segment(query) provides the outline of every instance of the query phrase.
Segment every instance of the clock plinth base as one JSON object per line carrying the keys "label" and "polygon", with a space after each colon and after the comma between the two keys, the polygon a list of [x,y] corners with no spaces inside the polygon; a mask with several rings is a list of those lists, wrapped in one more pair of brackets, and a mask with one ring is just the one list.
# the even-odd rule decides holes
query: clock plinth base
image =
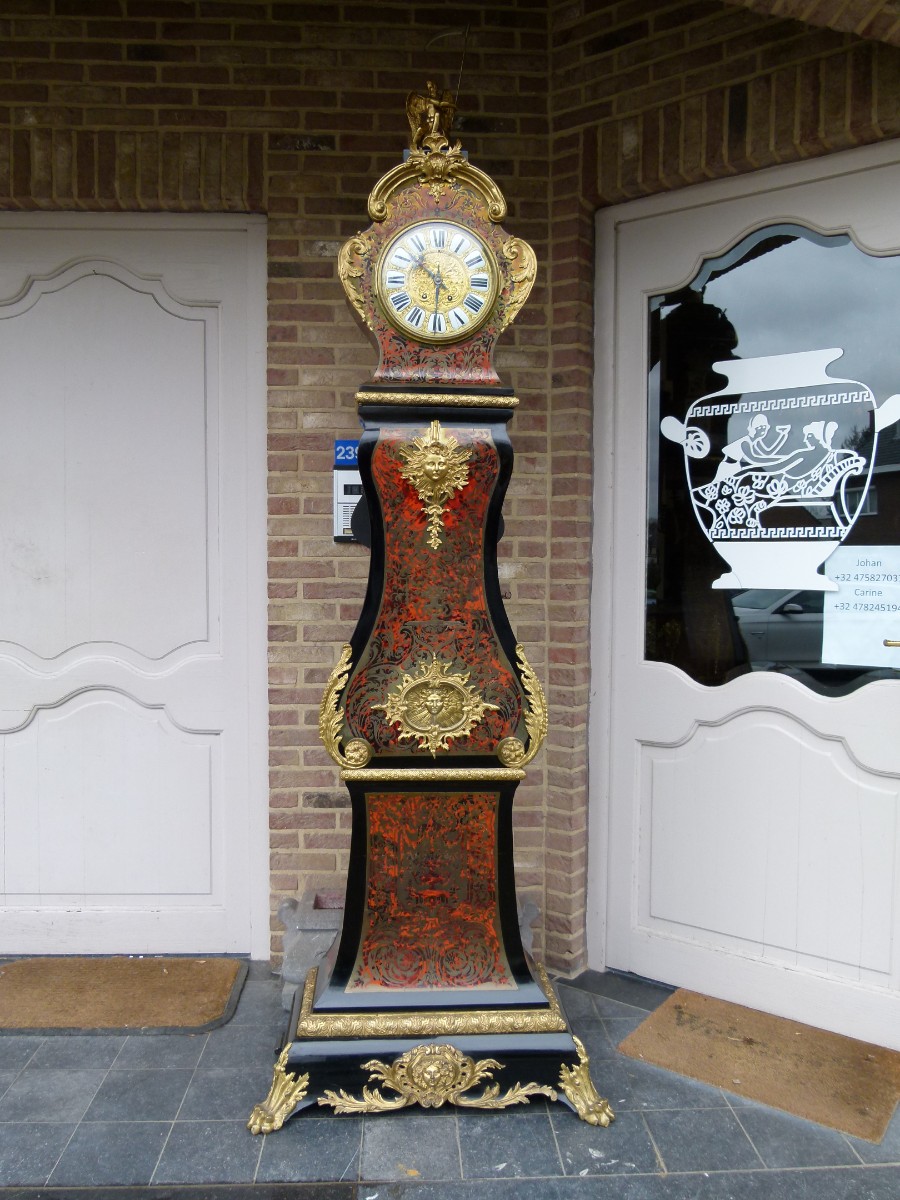
{"label": "clock plinth base", "polygon": [[[312,1106],[328,1108],[339,1114],[388,1112],[416,1105],[430,1109],[448,1104],[462,1108],[501,1109],[543,1098],[567,1104],[582,1120],[605,1127],[615,1118],[608,1102],[599,1096],[590,1078],[588,1057],[580,1040],[570,1032],[551,991],[546,1008],[529,1010],[431,1010],[376,1011],[321,1015],[309,1010],[309,1000],[315,989],[315,972],[311,972],[304,994],[297,996],[288,1028],[288,1037],[277,1061],[268,1098],[254,1108],[247,1126],[254,1133],[276,1132],[290,1116]],[[327,1023],[342,1031],[354,1021],[359,1030],[390,1029],[399,1021],[416,1030],[416,1036],[325,1036],[321,1033],[301,1034],[301,1030]],[[521,1012],[530,1013],[533,1032],[503,1032],[500,1025],[521,1023]],[[458,1034],[444,1032],[455,1022],[468,1030]],[[564,1026],[547,1032],[539,1031],[540,1022]]]}

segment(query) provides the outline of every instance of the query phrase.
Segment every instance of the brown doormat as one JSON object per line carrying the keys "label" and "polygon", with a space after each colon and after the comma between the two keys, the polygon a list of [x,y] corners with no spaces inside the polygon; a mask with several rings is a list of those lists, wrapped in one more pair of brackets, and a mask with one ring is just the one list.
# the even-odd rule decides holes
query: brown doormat
{"label": "brown doormat", "polygon": [[676,991],[618,1046],[622,1053],[875,1143],[882,1139],[900,1095],[900,1053],[685,990]]}
{"label": "brown doormat", "polygon": [[0,1032],[116,1032],[121,1033],[202,1032],[225,1023],[232,1016],[249,967],[237,959],[153,956],[79,957],[34,957],[0,964]]}

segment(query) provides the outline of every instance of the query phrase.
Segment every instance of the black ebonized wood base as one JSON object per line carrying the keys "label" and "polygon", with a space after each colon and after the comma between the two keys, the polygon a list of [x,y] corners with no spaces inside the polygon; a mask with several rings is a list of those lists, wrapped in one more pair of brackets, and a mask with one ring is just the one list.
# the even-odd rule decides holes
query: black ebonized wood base
{"label": "black ebonized wood base", "polygon": [[303,1017],[302,996],[298,994],[288,1028],[288,1039],[276,1063],[270,1096],[255,1108],[248,1125],[253,1132],[274,1132],[292,1115],[314,1105],[340,1114],[388,1112],[415,1105],[430,1109],[449,1104],[462,1108],[500,1109],[541,1099],[564,1102],[588,1123],[607,1126],[614,1117],[607,1101],[599,1096],[591,1080],[584,1047],[568,1028],[555,1032],[503,1033],[489,1028],[497,1013],[484,1012],[484,1033],[403,1037],[292,1037]]}

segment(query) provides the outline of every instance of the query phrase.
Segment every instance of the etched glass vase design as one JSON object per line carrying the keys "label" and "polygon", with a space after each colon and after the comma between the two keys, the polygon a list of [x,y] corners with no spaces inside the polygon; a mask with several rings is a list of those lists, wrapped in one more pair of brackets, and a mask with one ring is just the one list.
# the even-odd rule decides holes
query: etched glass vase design
{"label": "etched glass vase design", "polygon": [[[660,431],[668,439],[681,445],[694,513],[708,540],[730,567],[711,585],[715,588],[743,588],[837,590],[837,585],[819,570],[849,532],[864,503],[874,460],[878,431],[900,418],[900,394],[893,395],[878,407],[867,384],[829,374],[827,368],[844,354],[839,347],[716,362],[712,368],[728,380],[723,389],[703,396],[691,404],[682,422],[672,415],[661,420]],[[874,437],[861,453],[862,435],[873,427]]]}

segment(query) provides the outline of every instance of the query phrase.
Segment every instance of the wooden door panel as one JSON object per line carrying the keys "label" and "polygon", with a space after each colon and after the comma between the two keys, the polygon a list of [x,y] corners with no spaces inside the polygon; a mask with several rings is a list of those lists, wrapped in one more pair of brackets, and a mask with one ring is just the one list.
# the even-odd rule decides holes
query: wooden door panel
{"label": "wooden door panel", "polygon": [[265,833],[264,224],[256,219],[3,214],[0,223],[0,731],[3,829],[2,952],[267,951]]}

